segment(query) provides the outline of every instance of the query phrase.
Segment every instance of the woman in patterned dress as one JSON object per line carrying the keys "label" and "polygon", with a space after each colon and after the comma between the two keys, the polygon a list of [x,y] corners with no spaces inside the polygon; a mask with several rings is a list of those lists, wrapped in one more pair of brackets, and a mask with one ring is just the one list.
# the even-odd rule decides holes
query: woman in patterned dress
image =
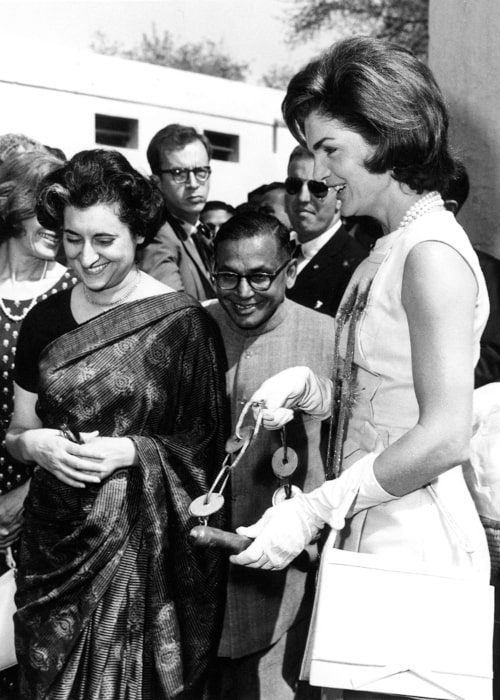
{"label": "woman in patterned dress", "polygon": [[[36,193],[43,178],[63,164],[60,160],[49,154],[39,151],[32,151],[9,157],[0,167],[0,404],[0,550],[5,551],[6,547],[13,545],[15,558],[23,514],[22,505],[27,492],[30,468],[11,457],[5,448],[5,435],[13,410],[13,388],[14,362],[17,340],[22,321],[37,302],[56,292],[73,285],[77,278],[55,259],[59,246],[58,236],[41,226],[35,215]],[[12,669],[0,674],[0,697],[17,697],[15,677],[18,670]],[[4,558],[0,556],[0,575],[6,568]]]}
{"label": "woman in patterned dress", "polygon": [[42,222],[61,233],[66,257],[81,279],[77,285],[43,301],[28,314],[19,338],[15,374],[15,409],[7,437],[8,449],[22,462],[35,464],[26,502],[17,580],[16,650],[20,668],[20,697],[26,700],[109,698],[113,700],[189,700],[207,698],[206,680],[218,642],[223,606],[223,558],[216,552],[196,552],[188,540],[192,525],[189,502],[205,493],[223,458],[226,432],[223,346],[215,324],[193,297],[176,292],[136,268],[136,248],[150,241],[158,229],[163,209],[163,196],[152,182],[133,169],[120,152],[98,150],[81,152],[48,178],[41,191],[37,211]]}

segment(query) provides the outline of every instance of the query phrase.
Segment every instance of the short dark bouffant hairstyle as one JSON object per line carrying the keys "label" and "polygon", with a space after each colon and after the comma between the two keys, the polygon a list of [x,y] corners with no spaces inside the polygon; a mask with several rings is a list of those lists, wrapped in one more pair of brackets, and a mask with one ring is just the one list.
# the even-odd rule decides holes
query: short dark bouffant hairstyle
{"label": "short dark bouffant hairstyle", "polygon": [[162,165],[161,160],[161,155],[163,151],[170,152],[183,149],[188,144],[198,140],[202,143],[207,152],[210,161],[211,155],[211,146],[209,141],[204,134],[197,132],[194,127],[177,124],[170,124],[163,128],[154,135],[149,144],[146,155],[152,173],[159,176]]}
{"label": "short dark bouffant hairstyle", "polygon": [[253,211],[247,211],[237,212],[226,222],[221,225],[214,239],[214,252],[216,257],[220,245],[227,241],[237,241],[262,236],[267,236],[275,240],[279,251],[283,253],[285,257],[291,257],[292,251],[289,231],[282,223],[273,216],[251,210]]}
{"label": "short dark bouffant hairstyle", "polygon": [[63,161],[45,152],[35,151],[28,151],[16,155],[12,155],[0,165],[0,241],[23,235],[24,231],[23,221],[36,215],[36,205],[38,190],[45,177],[63,165]]}
{"label": "short dark bouffant hairstyle", "polygon": [[96,149],[82,151],[76,154],[62,167],[47,177],[40,191],[36,211],[41,225],[60,233],[64,225],[64,211],[67,206],[83,209],[99,204],[117,205],[119,219],[130,228],[131,233],[136,237],[144,236],[145,241],[137,247],[143,247],[152,240],[164,220],[164,199],[161,191],[153,181],[135,170],[122,154],[112,150]]}
{"label": "short dark bouffant hairstyle", "polygon": [[374,155],[364,164],[370,173],[380,173],[391,170],[394,178],[419,193],[425,190],[443,190],[454,173],[454,160],[448,145],[448,111],[442,94],[430,69],[405,48],[379,39],[364,37],[352,37],[338,42],[294,76],[290,82],[282,107],[283,115],[289,129],[301,144],[305,145],[304,122],[313,111],[327,119],[336,119],[346,127],[360,134],[375,150]]}

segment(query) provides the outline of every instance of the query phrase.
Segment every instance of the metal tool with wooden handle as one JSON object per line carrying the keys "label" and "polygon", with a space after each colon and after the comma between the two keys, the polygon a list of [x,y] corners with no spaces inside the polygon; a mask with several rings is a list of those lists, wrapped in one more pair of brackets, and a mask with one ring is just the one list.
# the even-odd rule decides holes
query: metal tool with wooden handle
{"label": "metal tool with wooden handle", "polygon": [[[238,554],[247,548],[253,541],[253,539],[231,532],[224,531],[220,529],[204,525],[198,525],[191,529],[189,536],[194,546],[206,548],[219,548],[224,549],[231,554]],[[317,568],[318,562],[318,553],[316,545],[309,545],[304,551],[300,553],[292,563],[293,566],[302,571],[309,571]]]}
{"label": "metal tool with wooden handle", "polygon": [[224,549],[234,554],[238,554],[248,547],[252,543],[253,539],[233,533],[224,531],[220,529],[205,525],[198,525],[191,529],[189,536],[193,544],[198,547],[212,548],[214,547]]}

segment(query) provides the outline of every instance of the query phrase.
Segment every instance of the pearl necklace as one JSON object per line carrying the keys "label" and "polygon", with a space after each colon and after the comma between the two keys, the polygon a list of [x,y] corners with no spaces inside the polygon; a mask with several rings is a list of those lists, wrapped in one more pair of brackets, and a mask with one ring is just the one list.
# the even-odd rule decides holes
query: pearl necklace
{"label": "pearl necklace", "polygon": [[436,191],[432,191],[427,194],[415,202],[407,211],[398,226],[397,230],[403,229],[411,223],[437,206],[443,207],[444,203],[440,194]]}
{"label": "pearl necklace", "polygon": [[[36,304],[38,300],[39,294],[32,299],[29,305],[25,308],[21,314],[17,315],[13,314],[11,310],[6,307],[4,301],[0,296],[0,308],[6,317],[16,323],[22,321]],[[48,261],[45,259],[43,270],[39,282],[45,279],[48,265]],[[11,281],[12,288],[14,292],[15,277],[12,274]],[[21,301],[16,298],[12,301],[14,301],[15,306],[19,306]]]}
{"label": "pearl necklace", "polygon": [[137,270],[136,280],[134,284],[124,295],[117,299],[113,301],[109,302],[104,302],[98,301],[90,297],[88,293],[87,287],[83,283],[83,289],[84,295],[88,303],[95,306],[102,307],[106,307],[110,308],[118,305],[124,302],[131,296],[138,286],[140,282],[141,278],[141,272]]}

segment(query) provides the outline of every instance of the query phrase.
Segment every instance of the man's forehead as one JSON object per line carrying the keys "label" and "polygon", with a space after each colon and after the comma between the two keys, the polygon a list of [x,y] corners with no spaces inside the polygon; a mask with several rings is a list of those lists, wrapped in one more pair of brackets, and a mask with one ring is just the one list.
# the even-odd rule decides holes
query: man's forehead
{"label": "man's forehead", "polygon": [[240,257],[248,261],[251,259],[253,263],[258,259],[257,266],[259,266],[261,260],[265,263],[279,258],[279,248],[276,239],[270,235],[260,235],[238,240],[226,240],[220,243],[215,254],[218,259],[225,260]]}
{"label": "man's forehead", "polygon": [[312,175],[314,166],[314,162],[312,158],[295,158],[289,163],[288,170],[288,174],[299,174],[312,179]]}
{"label": "man's forehead", "polygon": [[161,155],[163,164],[172,167],[192,167],[208,165],[209,161],[207,150],[201,141],[197,140],[186,144],[183,148],[172,150],[163,150]]}

